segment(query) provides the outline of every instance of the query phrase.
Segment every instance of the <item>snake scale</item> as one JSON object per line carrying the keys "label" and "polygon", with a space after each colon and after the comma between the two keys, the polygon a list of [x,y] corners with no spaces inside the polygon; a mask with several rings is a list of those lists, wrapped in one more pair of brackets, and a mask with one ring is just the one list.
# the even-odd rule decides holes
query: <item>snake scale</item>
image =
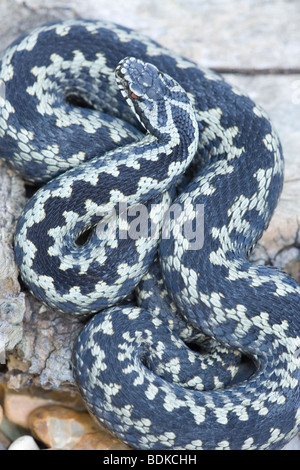
{"label": "snake scale", "polygon": [[[72,361],[76,382],[90,412],[117,436],[135,449],[279,449],[298,432],[300,424],[300,363],[298,355],[300,344],[300,289],[298,284],[284,273],[270,267],[251,264],[248,255],[268,225],[277,203],[283,184],[283,157],[279,139],[264,111],[241,92],[227,84],[221,76],[167,50],[151,40],[127,28],[104,22],[78,19],[45,25],[18,39],[1,56],[0,81],[6,92],[0,99],[0,154],[10,167],[39,188],[28,202],[17,226],[15,238],[15,255],[22,279],[30,291],[44,303],[81,319],[84,325],[75,345]],[[202,208],[203,243],[195,250],[181,228],[189,224],[196,235],[198,207]],[[145,207],[149,217],[142,237],[121,236]],[[246,378],[239,375],[244,361],[251,363],[253,368]],[[172,215],[169,210],[174,204],[179,212]],[[124,204],[129,207],[126,220]],[[168,236],[162,236],[167,225]]]}

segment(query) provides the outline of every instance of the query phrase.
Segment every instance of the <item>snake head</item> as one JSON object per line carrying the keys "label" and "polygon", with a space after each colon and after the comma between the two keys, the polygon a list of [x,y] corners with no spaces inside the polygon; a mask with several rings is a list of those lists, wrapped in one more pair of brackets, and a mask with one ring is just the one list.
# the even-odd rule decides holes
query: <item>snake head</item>
{"label": "snake head", "polygon": [[139,120],[147,130],[156,135],[164,124],[163,120],[167,121],[167,107],[166,102],[174,99],[178,99],[188,105],[189,100],[185,92],[177,82],[168,75],[161,72],[154,65],[132,57],[127,57],[118,64],[116,71],[116,80],[120,90],[129,105],[133,110]]}
{"label": "snake head", "polygon": [[121,61],[116,69],[116,78],[119,86],[124,97],[134,100],[153,100],[157,101],[163,98],[167,90],[166,86],[161,78],[164,75],[153,65],[142,61],[133,57],[127,57]]}

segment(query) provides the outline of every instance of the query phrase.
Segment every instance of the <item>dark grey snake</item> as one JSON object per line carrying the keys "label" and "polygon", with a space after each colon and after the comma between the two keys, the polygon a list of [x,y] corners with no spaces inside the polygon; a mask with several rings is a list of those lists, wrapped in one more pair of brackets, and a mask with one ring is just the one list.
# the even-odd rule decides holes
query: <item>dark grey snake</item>
{"label": "dark grey snake", "polygon": [[[27,180],[42,186],[29,201],[18,223],[15,239],[15,255],[23,281],[35,296],[52,307],[81,317],[86,323],[75,345],[73,359],[74,376],[89,410],[117,436],[135,449],[279,449],[296,434],[300,426],[300,375],[298,351],[300,346],[300,289],[298,284],[285,274],[269,267],[252,265],[247,256],[266,228],[276,206],[283,182],[283,158],[279,140],[264,112],[248,98],[225,82],[222,77],[166,50],[154,42],[128,29],[98,21],[73,20],[44,26],[17,40],[1,57],[0,79],[6,94],[0,98],[0,153],[7,163]],[[140,237],[127,236],[137,214],[147,212],[147,222]],[[256,368],[247,379],[239,379],[240,363],[248,358]],[[135,289],[136,300],[126,298]],[[202,229],[203,241],[196,240]],[[191,238],[183,231],[190,227]]]}

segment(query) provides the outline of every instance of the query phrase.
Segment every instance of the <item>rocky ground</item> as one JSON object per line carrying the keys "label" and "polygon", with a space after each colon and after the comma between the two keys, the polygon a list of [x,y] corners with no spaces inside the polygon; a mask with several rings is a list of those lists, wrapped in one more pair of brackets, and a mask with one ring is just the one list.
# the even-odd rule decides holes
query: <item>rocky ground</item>
{"label": "rocky ground", "polygon": [[[40,0],[0,0],[0,52],[22,33],[35,26],[54,20],[78,17],[105,19],[133,27],[179,53],[192,59],[203,66],[211,67],[223,73],[228,81],[244,90],[269,113],[282,141],[286,162],[284,189],[277,209],[269,227],[253,254],[254,261],[273,265],[286,271],[300,283],[300,207],[298,203],[300,187],[300,133],[299,129],[300,107],[300,70],[298,61],[300,49],[300,9],[298,3],[287,0],[266,1],[262,0],[212,0],[130,0],[126,2],[119,0],[87,0],[83,2],[76,0],[65,1],[49,0],[46,4]],[[23,182],[0,163],[0,340],[5,338],[5,363],[0,368],[0,412],[0,446],[7,449],[13,441],[25,435],[34,436],[40,448],[65,448],[125,449],[126,447],[92,423],[76,394],[69,365],[71,347],[80,327],[78,323],[44,307],[21,289],[13,257],[12,238],[16,221],[25,203],[26,189]],[[300,439],[296,438],[286,447],[300,450]],[[35,445],[30,437],[13,445]]]}

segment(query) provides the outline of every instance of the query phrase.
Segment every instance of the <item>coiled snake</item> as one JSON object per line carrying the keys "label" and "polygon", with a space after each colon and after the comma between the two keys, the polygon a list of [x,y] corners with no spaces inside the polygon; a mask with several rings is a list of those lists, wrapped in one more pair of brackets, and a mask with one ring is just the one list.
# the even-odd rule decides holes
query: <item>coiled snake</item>
{"label": "coiled snake", "polygon": [[[35,296],[52,307],[82,317],[86,323],[75,345],[73,359],[74,376],[89,410],[117,436],[135,449],[278,449],[296,434],[300,425],[300,376],[298,352],[300,345],[300,289],[298,284],[285,274],[269,267],[252,265],[247,256],[268,225],[281,191],[283,178],[283,158],[279,140],[264,112],[248,98],[225,82],[222,77],[166,50],[154,42],[126,28],[98,21],[73,20],[43,26],[16,41],[1,56],[0,79],[5,86],[5,96],[0,99],[0,156],[27,180],[43,186],[30,199],[18,223],[15,239],[15,252],[22,279]],[[146,232],[138,238],[123,236],[141,207],[147,210]],[[199,214],[196,207],[202,207],[203,244],[192,250],[193,238],[187,238],[182,228],[189,223],[195,237]],[[241,355],[255,363],[255,371],[247,379],[237,380]],[[134,209],[124,222],[124,204]],[[136,302],[125,299],[136,288]],[[168,211],[172,202],[179,212],[176,216]],[[166,227],[168,236],[159,237]]]}

